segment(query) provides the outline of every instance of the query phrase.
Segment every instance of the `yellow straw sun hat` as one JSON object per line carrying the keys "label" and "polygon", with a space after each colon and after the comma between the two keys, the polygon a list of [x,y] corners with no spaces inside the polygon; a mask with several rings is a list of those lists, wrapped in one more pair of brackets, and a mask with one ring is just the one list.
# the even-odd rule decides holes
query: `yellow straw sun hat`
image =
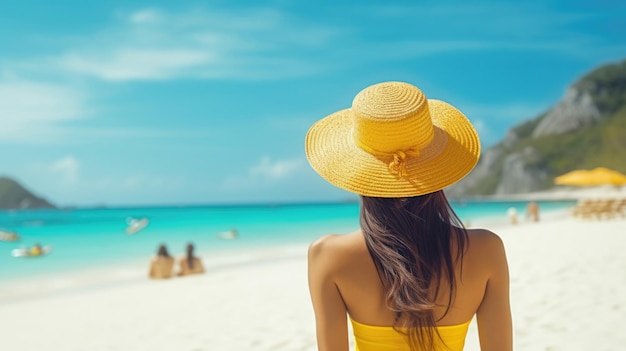
{"label": "yellow straw sun hat", "polygon": [[336,112],[316,122],[308,131],[305,142],[306,153],[310,164],[322,177],[335,186],[365,196],[392,198],[416,196],[435,192],[455,183],[468,174],[478,162],[480,151],[479,137],[469,120],[457,109],[443,101],[427,99],[420,89],[410,84],[401,82],[385,82],[370,86],[358,93],[354,99],[351,108]]}

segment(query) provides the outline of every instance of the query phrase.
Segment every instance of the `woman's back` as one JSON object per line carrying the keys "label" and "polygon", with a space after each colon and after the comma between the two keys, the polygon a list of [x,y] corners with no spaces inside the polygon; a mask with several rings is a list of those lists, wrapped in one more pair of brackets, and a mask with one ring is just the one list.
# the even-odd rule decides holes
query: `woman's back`
{"label": "woman's back", "polygon": [[[494,322],[494,314],[499,314],[497,309],[508,309],[508,271],[502,243],[498,236],[486,230],[468,230],[469,241],[461,262],[455,262],[454,269],[456,280],[456,291],[451,307],[447,308],[450,295],[449,283],[445,281],[441,282],[434,312],[438,327],[457,327],[464,339],[468,324],[477,313],[483,350],[500,350],[499,345],[510,343],[506,320]],[[358,231],[347,235],[332,235],[326,236],[313,243],[310,250],[310,273],[317,275],[309,278],[314,281],[322,276],[333,282],[337,289],[338,296],[346,308],[336,315],[338,326],[346,322],[345,311],[349,314],[356,336],[357,346],[360,342],[359,334],[385,332],[379,328],[370,327],[392,327],[396,319],[395,313],[389,309],[386,299],[386,292],[371,255],[368,249],[362,232]],[[442,339],[459,337],[440,329]],[[499,301],[493,297],[506,296],[505,300]],[[366,347],[362,345],[361,351],[368,351]],[[451,243],[452,250],[456,250],[456,245]],[[493,290],[506,289],[506,293]],[[438,338],[435,334],[435,345]]]}
{"label": "woman's back", "polygon": [[[307,159],[315,171],[333,185],[361,196],[360,231],[342,236],[328,236],[313,244],[309,253],[309,287],[315,314],[319,350],[348,350],[348,314],[355,327],[357,345],[376,330],[391,331],[391,338],[381,335],[373,337],[370,349],[381,350],[394,343],[394,349],[435,350],[440,336],[446,341],[443,329],[453,330],[452,335],[464,338],[468,322],[477,314],[482,351],[506,351],[511,349],[511,321],[508,292],[508,270],[502,242],[494,233],[480,230],[466,231],[445,197],[444,188],[457,183],[476,166],[480,153],[480,142],[477,132],[467,117],[452,105],[440,100],[428,99],[418,87],[402,82],[384,82],[364,88],[354,97],[351,107],[334,112],[319,120],[309,128],[305,141]],[[463,349],[462,341],[454,349]]]}
{"label": "woman's back", "polygon": [[205,270],[203,265],[202,260],[197,257],[192,257],[191,266],[188,257],[182,257],[179,261],[179,266],[180,268],[179,275],[184,276],[184,275],[197,274],[204,273]]}
{"label": "woman's back", "polygon": [[151,263],[149,275],[151,279],[164,279],[171,278],[173,274],[174,261],[174,257],[164,256],[157,256],[152,259]]}

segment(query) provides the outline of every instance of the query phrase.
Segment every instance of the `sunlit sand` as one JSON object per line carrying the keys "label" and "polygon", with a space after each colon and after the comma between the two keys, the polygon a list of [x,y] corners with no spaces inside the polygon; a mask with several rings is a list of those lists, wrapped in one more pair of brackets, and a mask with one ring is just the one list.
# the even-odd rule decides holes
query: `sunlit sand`
{"label": "sunlit sand", "polygon": [[[306,245],[259,251],[242,252],[236,257],[204,257],[207,274],[157,281],[149,280],[146,275],[148,258],[132,266],[88,271],[41,282],[0,283],[0,350],[316,350],[314,319],[308,296],[306,270]],[[510,225],[504,220],[498,223],[472,223],[471,227],[487,227],[500,235],[505,242],[511,272],[511,300],[514,322],[515,350],[621,350],[626,343],[626,336],[621,327],[626,318],[626,219],[586,220],[574,218],[567,210],[543,216],[538,224],[520,218],[518,225]],[[471,325],[465,350],[480,350],[475,321]]]}

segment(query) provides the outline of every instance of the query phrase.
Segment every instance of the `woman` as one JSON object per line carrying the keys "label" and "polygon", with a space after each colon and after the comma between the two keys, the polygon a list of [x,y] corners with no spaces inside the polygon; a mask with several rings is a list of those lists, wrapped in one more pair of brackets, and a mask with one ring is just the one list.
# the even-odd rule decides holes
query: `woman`
{"label": "woman", "polygon": [[202,261],[197,257],[195,257],[193,253],[194,251],[194,245],[190,243],[186,247],[186,256],[180,259],[179,264],[180,268],[179,275],[181,276],[193,274],[197,274],[204,273],[204,269]]}
{"label": "woman", "polygon": [[360,230],[347,235],[329,235],[316,240],[309,249],[309,287],[315,314],[319,350],[348,350],[348,317],[353,328],[357,350],[462,350],[470,321],[476,315],[482,351],[506,351],[512,349],[512,331],[509,298],[509,282],[507,262],[502,242],[497,235],[486,230],[467,230],[453,212],[443,192],[444,188],[457,182],[470,172],[478,161],[480,145],[476,130],[461,112],[443,101],[428,100],[418,88],[407,83],[387,82],[367,87],[356,96],[351,108],[337,112],[315,123],[306,135],[307,158],[314,169],[332,185],[361,195]]}
{"label": "woman", "polygon": [[164,279],[171,278],[173,273],[174,262],[174,258],[170,256],[165,245],[161,244],[158,249],[157,254],[151,261],[149,275],[150,278],[155,279]]}

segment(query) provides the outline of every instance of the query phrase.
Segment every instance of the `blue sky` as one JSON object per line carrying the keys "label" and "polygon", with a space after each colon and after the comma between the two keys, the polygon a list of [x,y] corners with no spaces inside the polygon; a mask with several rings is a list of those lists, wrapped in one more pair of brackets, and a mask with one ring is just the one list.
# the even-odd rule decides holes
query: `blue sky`
{"label": "blue sky", "polygon": [[420,87],[429,97],[445,100],[462,110],[477,127],[485,148],[500,141],[511,127],[543,112],[560,99],[568,85],[596,66],[626,58],[626,5],[617,1],[528,1],[524,2],[406,1],[238,1],[151,1],[1,1],[0,8],[0,174],[16,178],[32,190],[60,205],[108,205],[334,201],[352,196],[327,184],[308,167],[303,148],[304,134],[313,122],[337,110],[349,107],[355,94],[370,84],[391,80],[407,81]]}

